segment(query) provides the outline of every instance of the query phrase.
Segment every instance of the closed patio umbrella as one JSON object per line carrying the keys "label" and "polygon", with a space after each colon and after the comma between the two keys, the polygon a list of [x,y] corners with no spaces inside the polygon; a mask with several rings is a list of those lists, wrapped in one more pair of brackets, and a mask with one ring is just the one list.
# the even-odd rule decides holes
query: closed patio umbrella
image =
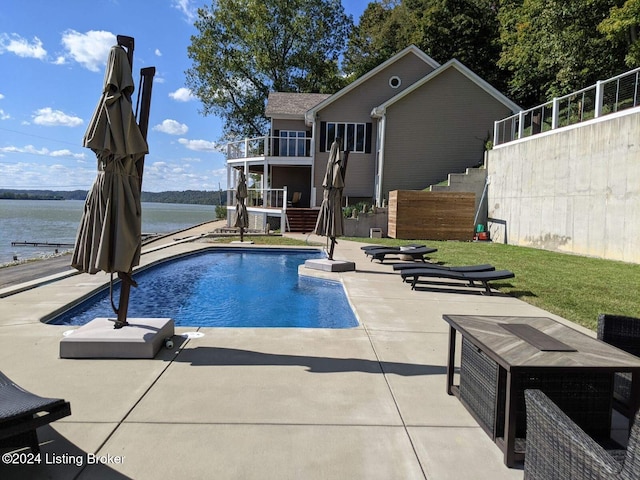
{"label": "closed patio umbrella", "polygon": [[322,185],[324,190],[323,195],[323,199],[317,219],[315,230],[316,234],[327,237],[331,242],[328,253],[328,258],[333,261],[333,253],[336,242],[335,238],[343,235],[342,193],[344,186],[344,176],[346,172],[347,152],[340,152],[340,147],[342,140],[337,137],[331,146],[326,171]]}
{"label": "closed patio umbrella", "polygon": [[236,189],[236,209],[234,226],[239,228],[240,232],[240,240],[242,243],[243,239],[244,229],[248,227],[248,213],[246,205],[246,198],[248,197],[248,193],[246,181],[246,177],[244,171],[240,171],[240,172]]}
{"label": "closed patio umbrella", "polygon": [[72,266],[82,272],[94,274],[100,271],[117,274],[124,281],[120,301],[120,309],[113,308],[119,314],[114,327],[119,328],[126,325],[126,304],[124,312],[118,311],[123,308],[125,282],[127,287],[126,300],[128,305],[128,288],[136,283],[131,276],[132,268],[139,264],[141,247],[141,165],[148,150],[147,143],[137,123],[133,112],[131,98],[134,88],[130,61],[124,48],[120,46],[113,46],[109,55],[102,94],[84,137],[83,145],[95,153],[97,160],[97,176],[86,199],[72,258]]}

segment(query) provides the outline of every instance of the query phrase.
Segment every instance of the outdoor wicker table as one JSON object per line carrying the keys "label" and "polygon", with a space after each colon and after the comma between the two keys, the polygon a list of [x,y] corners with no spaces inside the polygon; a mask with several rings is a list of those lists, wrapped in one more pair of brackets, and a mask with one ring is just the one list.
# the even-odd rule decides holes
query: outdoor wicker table
{"label": "outdoor wicker table", "polygon": [[[549,318],[537,317],[454,315],[442,316],[450,326],[449,348],[446,389],[448,394],[457,396],[487,433],[503,451],[505,464],[512,468],[518,460],[523,460],[526,434],[526,419],[524,399],[524,390],[530,388],[542,389],[570,418],[597,441],[611,442],[610,438],[614,372],[632,372],[632,399],[634,411],[640,406],[640,358],[634,356]],[[453,385],[456,342],[456,332],[460,332],[462,337],[459,385]]]}

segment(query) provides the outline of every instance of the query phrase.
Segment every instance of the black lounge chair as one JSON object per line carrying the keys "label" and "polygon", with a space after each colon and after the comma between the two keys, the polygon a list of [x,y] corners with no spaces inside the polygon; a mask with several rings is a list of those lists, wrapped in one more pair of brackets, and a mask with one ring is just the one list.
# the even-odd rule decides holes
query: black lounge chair
{"label": "black lounge chair", "polygon": [[401,263],[392,265],[393,270],[398,270],[402,272],[417,269],[429,268],[441,270],[463,272],[495,271],[495,266],[488,264],[484,264],[464,266],[448,266],[430,263],[426,265],[418,263]]}
{"label": "black lounge chair", "polygon": [[506,270],[471,272],[461,272],[448,270],[444,270],[425,267],[421,269],[411,269],[401,273],[403,280],[408,282],[408,278],[412,278],[411,285],[413,291],[420,278],[424,277],[431,278],[441,278],[468,281],[470,286],[475,286],[474,282],[481,282],[485,289],[485,293],[491,295],[491,290],[488,284],[491,281],[506,279],[516,277],[513,272]]}
{"label": "black lounge chair", "polygon": [[21,388],[0,372],[0,448],[19,448],[29,446],[34,454],[39,452],[39,444],[36,429],[71,414],[70,403],[62,399],[40,397]]}
{"label": "black lounge chair", "polygon": [[387,255],[406,255],[411,257],[415,260],[420,260],[424,263],[424,255],[437,252],[437,248],[423,247],[413,247],[402,250],[398,248],[372,249],[374,250],[365,251],[366,255],[371,257],[371,262],[375,259],[383,263]]}
{"label": "black lounge chair", "polygon": [[399,246],[376,245],[367,245],[360,247],[365,253],[370,250],[381,249],[395,249],[399,250],[402,248],[419,248],[427,246],[423,244],[409,244],[401,247]]}
{"label": "black lounge chair", "polygon": [[526,445],[524,467],[524,479],[551,480],[561,479],[584,480],[606,479],[634,480],[640,478],[640,412],[636,413],[634,423],[631,429],[626,451],[605,449],[579,427],[546,395],[540,390],[528,388],[525,392],[526,412]]}

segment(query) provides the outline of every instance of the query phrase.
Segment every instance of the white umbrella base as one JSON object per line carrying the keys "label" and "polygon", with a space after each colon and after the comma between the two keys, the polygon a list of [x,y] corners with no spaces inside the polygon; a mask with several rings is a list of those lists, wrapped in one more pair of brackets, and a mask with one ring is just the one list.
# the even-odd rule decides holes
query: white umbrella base
{"label": "white umbrella base", "polygon": [[174,321],[170,318],[127,318],[129,325],[119,329],[114,329],[114,319],[102,318],[97,318],[65,335],[60,342],[60,358],[121,358],[125,359],[154,358],[158,351],[170,341],[174,334]]}
{"label": "white umbrella base", "polygon": [[323,259],[312,259],[310,260],[306,260],[304,264],[306,268],[330,272],[338,272],[355,271],[355,262],[346,261]]}

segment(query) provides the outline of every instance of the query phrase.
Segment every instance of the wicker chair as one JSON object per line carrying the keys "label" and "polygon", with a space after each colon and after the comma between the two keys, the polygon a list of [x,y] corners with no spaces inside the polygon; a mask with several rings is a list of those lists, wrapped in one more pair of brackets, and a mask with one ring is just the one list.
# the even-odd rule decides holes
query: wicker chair
{"label": "wicker chair", "polygon": [[636,415],[629,439],[627,450],[619,450],[607,451],[585,433],[540,390],[525,390],[527,430],[524,476],[524,480],[637,480],[640,476],[640,414]]}
{"label": "wicker chair", "polygon": [[[621,316],[606,314],[600,314],[598,318],[597,337],[601,340],[620,349],[632,354],[640,357],[640,318]],[[631,391],[631,373],[616,373],[614,379],[614,397],[616,409],[629,418],[632,418],[635,412],[631,411],[629,402]]]}
{"label": "wicker chair", "polygon": [[47,424],[71,414],[69,402],[62,399],[40,397],[25,390],[16,384],[0,371],[0,449],[14,449],[28,446],[34,454],[39,452],[39,444],[36,429]]}

